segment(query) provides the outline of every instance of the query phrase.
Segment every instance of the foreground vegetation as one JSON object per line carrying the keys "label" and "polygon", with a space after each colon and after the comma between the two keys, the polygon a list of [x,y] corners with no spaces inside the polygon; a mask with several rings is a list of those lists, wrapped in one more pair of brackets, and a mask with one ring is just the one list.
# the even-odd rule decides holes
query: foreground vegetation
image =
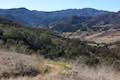
{"label": "foreground vegetation", "polygon": [[56,61],[44,59],[42,56],[34,55],[35,54],[29,55],[22,54],[14,52],[13,52],[3,49],[1,50],[0,48],[0,80],[119,80],[120,78],[120,72],[109,66],[103,66],[97,65],[97,67],[90,67],[84,64],[80,63],[75,60],[70,61],[70,62]]}

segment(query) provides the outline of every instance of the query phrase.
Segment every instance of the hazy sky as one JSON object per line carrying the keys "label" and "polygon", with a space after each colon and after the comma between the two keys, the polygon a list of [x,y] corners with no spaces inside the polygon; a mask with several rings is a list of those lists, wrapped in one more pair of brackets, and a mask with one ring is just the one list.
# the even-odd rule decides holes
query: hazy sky
{"label": "hazy sky", "polygon": [[93,8],[105,10],[114,11],[119,11],[120,9],[120,0],[0,0],[0,8],[7,9],[5,8],[9,9],[7,8],[12,8],[25,7],[32,10],[47,11],[52,11],[66,9],[75,8],[79,8],[77,9],[82,8]]}

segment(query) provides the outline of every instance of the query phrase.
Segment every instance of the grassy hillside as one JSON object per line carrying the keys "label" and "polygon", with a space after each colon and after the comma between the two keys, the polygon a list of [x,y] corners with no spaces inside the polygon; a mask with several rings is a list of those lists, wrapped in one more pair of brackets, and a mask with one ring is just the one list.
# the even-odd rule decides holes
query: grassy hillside
{"label": "grassy hillside", "polygon": [[86,41],[100,43],[104,43],[108,44],[118,42],[120,41],[120,31],[118,30],[112,30],[110,31],[98,31],[100,32],[94,31],[89,32],[85,31],[83,32],[79,31],[75,32],[63,33],[62,36],[68,38],[75,39],[79,39],[83,41]]}
{"label": "grassy hillside", "polygon": [[0,49],[0,80],[119,80],[120,76],[120,75],[119,71],[114,70],[113,68],[109,66],[105,66],[89,67],[85,65],[82,65],[82,64],[75,61],[68,63],[57,61],[57,62],[55,61],[47,60],[38,55],[27,55],[14,52],[7,50]]}
{"label": "grassy hillside", "polygon": [[94,43],[95,45],[92,45],[93,43],[83,42],[76,39],[69,39],[63,38],[52,32],[47,30],[41,29],[30,28],[24,27],[15,23],[14,23],[10,21],[4,20],[6,19],[1,19],[0,22],[0,46],[1,48],[5,48],[11,50],[13,50],[20,53],[29,54],[37,54],[42,55],[46,58],[48,58],[56,60],[63,58],[62,59],[70,60],[73,59],[79,59],[79,61],[84,63],[88,65],[105,64],[113,65],[115,67],[119,68],[119,64],[120,57],[119,52],[120,54],[119,47],[115,48],[110,48],[109,45],[103,44],[98,44]]}

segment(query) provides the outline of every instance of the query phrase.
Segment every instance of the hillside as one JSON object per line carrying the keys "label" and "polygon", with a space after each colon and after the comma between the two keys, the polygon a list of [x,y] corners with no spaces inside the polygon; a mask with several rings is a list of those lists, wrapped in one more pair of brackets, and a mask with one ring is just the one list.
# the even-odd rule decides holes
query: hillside
{"label": "hillside", "polygon": [[54,28],[53,26],[53,30],[54,30],[58,31],[63,32],[62,35],[63,36],[67,38],[69,38],[73,39],[73,38],[82,40],[83,41],[87,41],[99,43],[104,43],[111,44],[109,43],[119,42],[120,40],[120,22],[119,24],[120,20],[120,12],[116,12],[118,13],[113,13],[99,16],[91,17],[86,17],[88,18],[82,17],[72,17],[70,20],[70,17],[68,21],[67,19],[62,22],[56,23]]}
{"label": "hillside", "polygon": [[[2,21],[0,24],[1,25],[0,28],[0,41],[1,47],[4,47],[8,49],[12,49],[22,53],[25,53],[30,54],[35,52],[36,53],[44,55],[45,57],[54,59],[55,58],[60,58],[64,57],[70,59],[68,58],[73,58],[77,56],[79,51],[83,48],[83,50],[84,52],[84,48],[88,46],[88,48],[85,48],[86,49],[90,50],[89,47],[91,47],[86,43],[82,42],[78,40],[72,40],[64,38],[48,30],[37,28],[36,30],[36,28],[32,28],[24,27],[15,23],[11,22],[5,22],[4,20],[4,24]],[[74,51],[75,47],[78,47],[78,49]]]}
{"label": "hillside", "polygon": [[63,20],[55,22],[51,24],[50,25],[50,29],[54,30],[52,31],[63,32],[74,32],[80,29],[83,30],[81,31],[87,30],[86,23],[89,22],[87,21],[93,17],[86,17],[82,16],[80,17],[76,16],[72,16],[70,17],[64,18]]}
{"label": "hillside", "polygon": [[[48,30],[35,28],[30,28],[24,27],[18,24],[11,22],[7,21],[6,23],[5,20],[3,24],[3,22],[0,22],[0,47],[3,48],[14,51],[21,53],[28,54],[37,54],[42,55],[46,58],[53,59],[53,60],[58,59],[64,59],[69,60],[73,59],[80,58],[80,60],[81,61],[88,65],[95,65],[101,63],[101,64],[104,63],[105,60],[107,65],[108,64],[111,64],[115,62],[116,62],[116,60],[119,60],[119,55],[118,55],[120,51],[119,52],[119,47],[114,49],[109,48],[109,46],[105,44],[97,44],[93,42],[94,43],[84,42],[86,41],[81,41],[77,39],[72,39],[64,38],[55,34],[52,32]],[[114,61],[110,60],[111,61],[106,61],[106,58],[109,59],[113,58],[114,59],[115,59]],[[117,48],[118,52],[115,51]],[[95,44],[96,45],[91,45],[91,44]],[[1,19],[0,21],[2,21]],[[83,57],[81,58],[79,57]]]}
{"label": "hillside", "polygon": [[120,31],[118,30],[119,31],[113,30],[109,31],[105,31],[95,32],[86,32],[88,31],[81,32],[77,31],[79,32],[75,32],[71,33],[73,32],[64,33],[61,35],[67,38],[74,39],[79,39],[83,41],[86,41],[100,43],[104,43],[108,44],[118,42],[120,41]]}
{"label": "hillside", "polygon": [[25,8],[15,8],[13,9],[0,9],[0,17],[4,17],[18,23],[23,24],[28,26],[37,27],[43,27],[43,28],[50,24],[54,22],[59,21],[64,18],[66,17],[77,16],[87,16],[85,17],[90,16],[95,16],[105,14],[110,12],[100,10],[92,9],[92,8],[76,9],[72,9],[57,11],[49,12],[39,11],[33,10],[29,10]]}
{"label": "hillside", "polygon": [[72,9],[57,11],[49,12],[37,11],[33,10],[29,10],[25,8],[16,8],[14,9],[0,9],[0,17],[3,17],[12,21],[20,24],[23,25],[30,27],[47,28],[48,28],[55,31],[60,32],[74,32],[78,30],[83,31],[104,31],[112,29],[117,29],[118,31],[120,27],[119,21],[120,23],[120,12],[110,12],[99,10],[94,9],[90,8],[78,9]]}
{"label": "hillside", "polygon": [[66,18],[65,18],[62,20],[58,22],[57,20],[57,22],[52,24],[51,27],[51,29],[59,32],[74,32],[79,30],[82,31],[105,31],[113,29],[119,30],[120,28],[119,24],[120,25],[119,21],[120,23],[120,12],[116,12],[118,13],[111,13],[103,15],[89,17],[87,16],[88,17],[82,16],[83,17],[74,16]]}

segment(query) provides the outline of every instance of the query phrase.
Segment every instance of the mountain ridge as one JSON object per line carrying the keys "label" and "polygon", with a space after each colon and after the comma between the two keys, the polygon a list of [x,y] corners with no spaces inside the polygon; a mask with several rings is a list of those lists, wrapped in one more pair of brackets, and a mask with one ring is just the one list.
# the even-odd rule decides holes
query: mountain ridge
{"label": "mountain ridge", "polygon": [[111,13],[107,11],[93,9],[91,8],[75,9],[70,9],[58,11],[46,12],[47,11],[43,12],[45,11],[30,10],[25,8],[14,8],[12,9],[0,9],[0,16],[2,16],[14,21],[18,23],[20,23],[28,26],[37,27],[42,27],[42,28],[49,25],[51,23],[55,21],[58,21],[66,17],[77,16],[94,16],[108,13]]}

